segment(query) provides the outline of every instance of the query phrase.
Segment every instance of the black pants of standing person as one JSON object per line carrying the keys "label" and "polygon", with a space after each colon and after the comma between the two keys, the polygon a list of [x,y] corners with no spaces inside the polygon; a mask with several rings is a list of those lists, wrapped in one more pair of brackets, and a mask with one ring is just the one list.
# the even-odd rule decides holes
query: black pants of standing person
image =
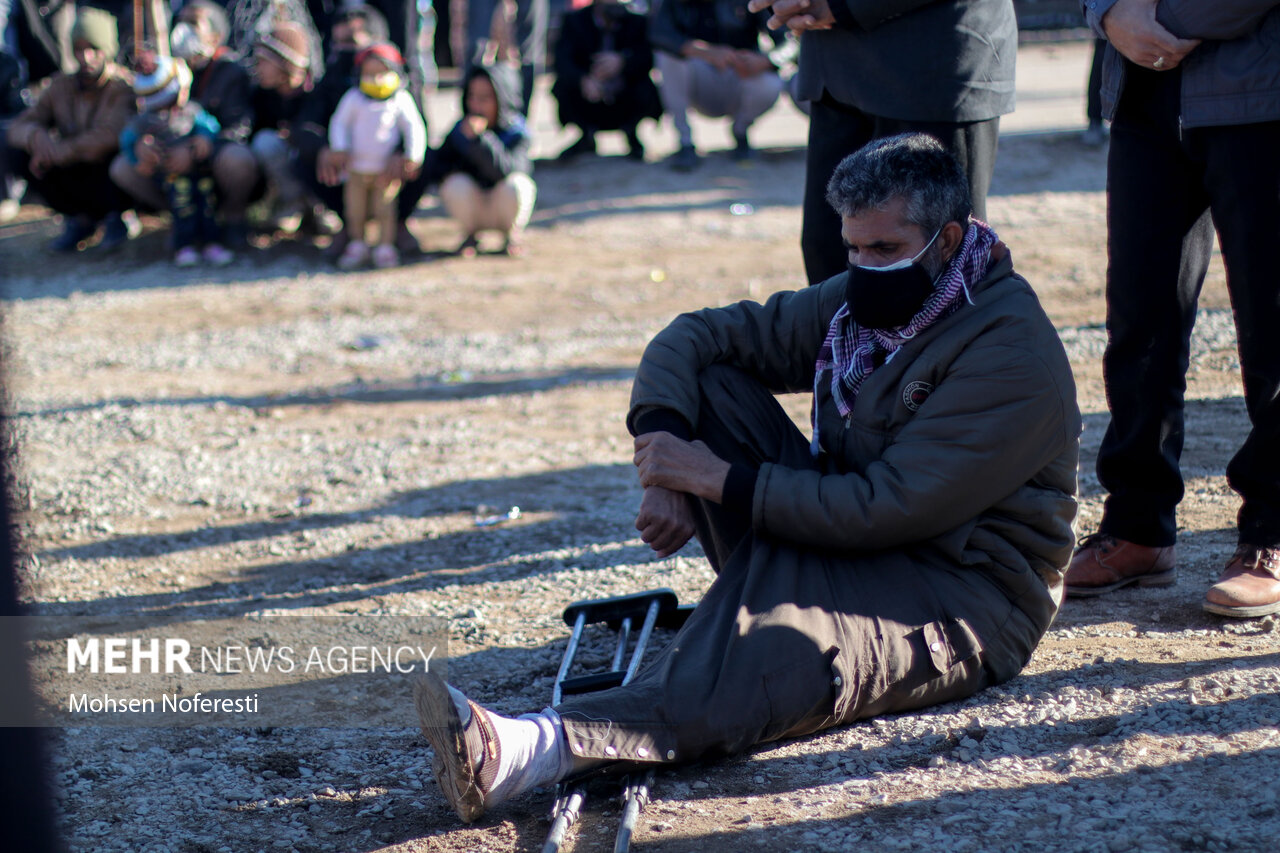
{"label": "black pants of standing person", "polygon": [[968,176],[974,214],[978,219],[986,219],[985,205],[997,151],[999,119],[960,123],[898,120],[875,116],[835,101],[829,94],[811,104],[803,211],[801,243],[807,278],[810,284],[819,283],[845,270],[847,255],[840,233],[841,219],[825,201],[827,183],[840,161],[872,140],[908,132],[923,132],[935,136],[956,158]]}
{"label": "black pants of standing person", "polygon": [[1175,544],[1175,508],[1184,492],[1178,464],[1184,437],[1184,394],[1197,301],[1211,256],[1216,223],[1236,325],[1245,399],[1252,430],[1227,467],[1228,482],[1244,498],[1238,519],[1240,542],[1265,547],[1280,546],[1280,286],[1275,250],[1280,234],[1280,122],[1179,129],[1181,69],[1160,73],[1128,64],[1124,89],[1114,117],[1108,167],[1108,247],[1110,259],[1106,292],[1109,341],[1103,362],[1111,419],[1096,463],[1099,479],[1108,492],[1101,532],[1148,547]]}

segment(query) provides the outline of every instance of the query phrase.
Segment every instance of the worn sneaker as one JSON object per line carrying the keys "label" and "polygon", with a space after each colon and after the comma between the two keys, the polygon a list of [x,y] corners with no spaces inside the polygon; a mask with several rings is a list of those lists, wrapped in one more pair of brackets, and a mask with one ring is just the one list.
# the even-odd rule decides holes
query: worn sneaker
{"label": "worn sneaker", "polygon": [[194,247],[188,245],[177,250],[174,256],[174,264],[179,267],[184,268],[189,268],[197,266],[200,261],[200,252]]}
{"label": "worn sneaker", "polygon": [[228,265],[233,261],[235,256],[232,251],[217,243],[210,243],[203,248],[202,256],[205,262],[213,266],[220,267]]}
{"label": "worn sneaker", "polygon": [[1280,612],[1280,548],[1266,548],[1240,544],[1216,584],[1208,590],[1202,607],[1206,612],[1232,617],[1254,617]]}
{"label": "worn sneaker", "polygon": [[492,786],[498,770],[500,751],[497,736],[483,709],[468,700],[470,719],[464,727],[455,703],[445,682],[435,673],[428,671],[414,686],[414,700],[422,732],[433,750],[432,769],[441,792],[464,823],[470,823],[479,818],[485,810],[485,795]]}
{"label": "worn sneaker", "polygon": [[1174,563],[1174,546],[1160,547],[1143,546],[1105,534],[1095,534],[1082,539],[1065,574],[1066,595],[1070,597],[1094,597],[1132,585],[1144,587],[1160,587],[1172,585],[1175,581]]}
{"label": "worn sneaker", "polygon": [[64,228],[62,233],[49,243],[49,247],[53,252],[67,253],[77,251],[81,243],[89,239],[97,230],[95,222],[79,217],[69,216],[64,219]]}
{"label": "worn sneaker", "polygon": [[353,270],[367,262],[369,258],[369,247],[362,240],[351,240],[347,245],[337,260],[337,266],[344,270]]}
{"label": "worn sneaker", "polygon": [[375,267],[381,269],[385,269],[397,266],[400,262],[400,256],[397,248],[393,245],[379,245],[372,250],[372,261]]}

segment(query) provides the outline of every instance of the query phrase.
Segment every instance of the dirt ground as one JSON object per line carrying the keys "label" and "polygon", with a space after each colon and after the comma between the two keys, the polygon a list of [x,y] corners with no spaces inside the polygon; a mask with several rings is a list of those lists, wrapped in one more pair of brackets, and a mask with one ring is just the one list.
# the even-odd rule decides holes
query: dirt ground
{"label": "dirt ground", "polygon": [[[539,202],[524,258],[428,256],[389,272],[339,273],[304,241],[274,241],[222,270],[175,270],[165,260],[159,223],[115,256],[52,257],[40,250],[57,226],[37,209],[0,228],[7,379],[19,471],[27,598],[48,626],[119,625],[178,631],[216,620],[272,621],[302,614],[398,614],[446,626],[451,679],[504,713],[545,705],[567,633],[559,613],[572,600],[666,586],[695,602],[711,574],[695,543],[671,560],[654,560],[631,527],[639,496],[623,421],[631,376],[645,342],[678,312],[798,287],[803,120],[786,104],[762,128],[763,156],[744,168],[714,150],[691,176],[613,156],[567,165],[539,163]],[[966,701],[661,773],[637,831],[637,849],[673,851],[904,849],[1273,849],[1280,824],[1273,781],[1280,775],[1280,635],[1275,618],[1232,623],[1200,612],[1200,598],[1233,548],[1236,502],[1222,471],[1247,431],[1223,272],[1216,263],[1206,285],[1188,385],[1189,419],[1176,586],[1066,605],[1023,676]],[[523,851],[540,849],[551,792],[533,792],[462,828],[436,792],[407,701],[383,728],[69,728],[50,731],[62,832],[73,850]],[[1105,150],[1082,146],[1074,113],[1059,122],[1005,123],[989,217],[1063,336],[1075,370],[1085,424],[1079,531],[1091,532],[1102,506],[1092,461],[1107,419],[1100,364],[1104,341]],[[1027,114],[1079,86],[1082,45],[1027,51]],[[608,850],[619,810],[602,784],[565,849]],[[411,225],[429,251],[454,246],[459,235],[429,202]],[[674,147],[667,128],[646,138],[654,161]],[[544,157],[566,139],[550,127],[539,146]],[[808,401],[796,397],[787,406],[802,422]],[[478,526],[518,505],[520,517]]]}

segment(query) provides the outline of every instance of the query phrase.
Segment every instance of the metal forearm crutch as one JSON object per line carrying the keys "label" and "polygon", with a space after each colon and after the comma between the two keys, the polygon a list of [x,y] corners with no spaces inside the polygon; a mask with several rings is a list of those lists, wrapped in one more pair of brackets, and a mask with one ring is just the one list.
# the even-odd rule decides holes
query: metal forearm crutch
{"label": "metal forearm crutch", "polygon": [[[680,610],[676,593],[664,588],[631,595],[575,602],[564,610],[564,621],[573,628],[553,689],[552,707],[557,706],[565,695],[575,695],[627,684],[637,672],[650,637],[661,616],[674,614]],[[586,624],[605,622],[618,633],[610,670],[568,678]],[[557,788],[557,795],[551,814],[553,821],[542,853],[558,853],[568,829],[577,818],[585,798],[585,790],[579,783],[561,783]],[[615,851],[626,853],[635,821],[648,798],[648,785],[653,778],[650,770],[639,783],[628,778],[623,823],[619,831]],[[622,666],[635,621],[642,615],[643,620],[625,671]]]}

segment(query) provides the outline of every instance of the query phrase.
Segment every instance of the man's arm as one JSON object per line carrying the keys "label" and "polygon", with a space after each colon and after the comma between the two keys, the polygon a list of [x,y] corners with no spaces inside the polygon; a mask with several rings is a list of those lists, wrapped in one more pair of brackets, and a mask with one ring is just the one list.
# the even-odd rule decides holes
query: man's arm
{"label": "man's arm", "polygon": [[1250,34],[1258,29],[1264,18],[1280,5],[1280,0],[1217,0],[1209,4],[1202,0],[1161,0],[1156,7],[1156,20],[1171,33],[1186,39],[1229,40]]}
{"label": "man's arm", "polygon": [[1073,406],[1074,389],[1060,387],[1056,375],[1036,354],[1018,346],[977,347],[961,356],[912,420],[895,437],[879,458],[860,472],[826,475],[767,463],[761,467],[754,495],[753,524],[776,536],[806,544],[845,549],[880,549],[924,541],[969,521],[1025,485],[1077,440],[1080,420]]}
{"label": "man's arm", "polygon": [[830,320],[843,301],[843,291],[839,286],[806,288],[800,291],[775,294],[763,304],[746,301],[721,308],[708,309],[679,316],[648,344],[636,373],[627,423],[633,434],[639,434],[638,417],[651,408],[666,409],[677,413],[690,427],[696,428],[699,418],[698,374],[706,367],[717,363],[731,364],[749,373],[773,392],[811,391],[817,352],[823,342]]}

